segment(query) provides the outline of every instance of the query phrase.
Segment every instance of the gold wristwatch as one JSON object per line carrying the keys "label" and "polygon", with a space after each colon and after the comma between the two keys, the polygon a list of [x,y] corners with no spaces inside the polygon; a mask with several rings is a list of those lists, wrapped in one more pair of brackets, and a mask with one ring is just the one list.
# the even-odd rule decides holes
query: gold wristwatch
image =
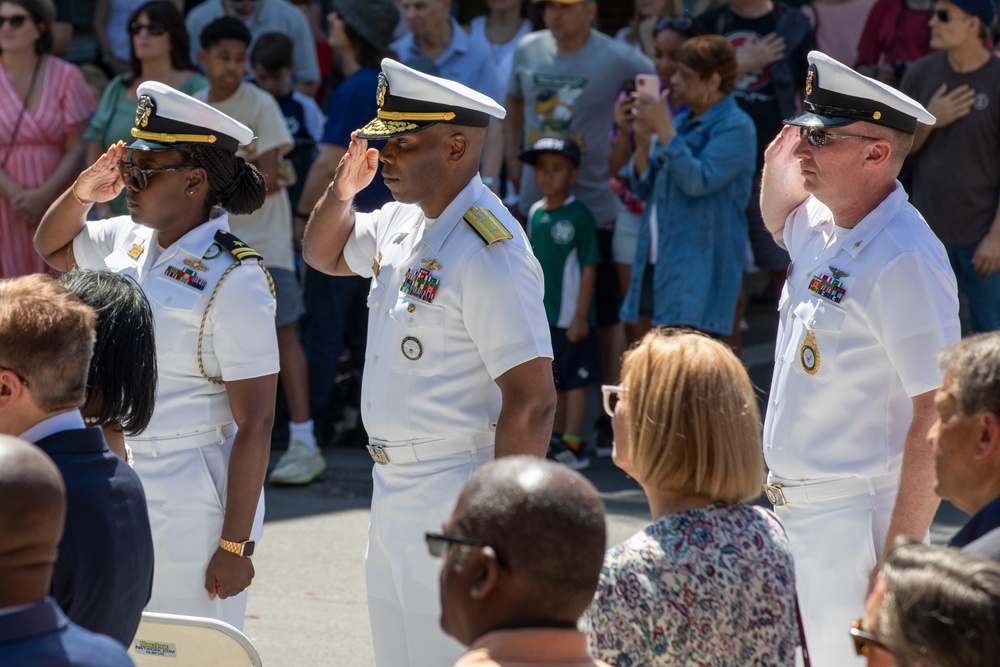
{"label": "gold wristwatch", "polygon": [[236,542],[230,541],[220,538],[219,542],[219,546],[224,550],[243,557],[249,557],[253,555],[255,544],[255,542],[250,540],[242,542]]}

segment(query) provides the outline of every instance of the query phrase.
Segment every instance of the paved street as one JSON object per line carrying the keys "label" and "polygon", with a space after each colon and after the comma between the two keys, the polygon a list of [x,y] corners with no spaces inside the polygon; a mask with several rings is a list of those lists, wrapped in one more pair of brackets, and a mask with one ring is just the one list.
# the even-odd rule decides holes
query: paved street
{"label": "paved street", "polygon": [[[256,577],[251,588],[245,631],[257,647],[266,667],[338,666],[367,667],[373,664],[366,606],[363,563],[371,488],[371,461],[363,447],[330,447],[324,452],[330,469],[315,483],[299,490],[266,486],[267,513],[265,535],[255,554]],[[648,508],[640,488],[607,460],[597,460],[585,474],[602,493],[609,519],[609,545],[621,541],[649,523]],[[776,320],[773,308],[755,305],[747,314],[750,330],[744,334],[743,358],[763,398],[770,382]],[[966,517],[947,504],[939,513],[931,537],[935,543],[946,541]],[[600,409],[596,391],[590,405],[594,414]],[[272,452],[272,464],[281,452]]]}

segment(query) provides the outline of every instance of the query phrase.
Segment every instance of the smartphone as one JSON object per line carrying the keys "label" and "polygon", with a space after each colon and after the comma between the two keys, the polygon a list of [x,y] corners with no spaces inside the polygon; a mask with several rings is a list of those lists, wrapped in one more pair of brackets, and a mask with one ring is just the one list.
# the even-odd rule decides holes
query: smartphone
{"label": "smartphone", "polygon": [[636,91],[634,80],[626,80],[623,84],[622,92],[624,92],[627,96]]}
{"label": "smartphone", "polygon": [[638,74],[635,78],[635,89],[638,94],[651,97],[655,99],[659,99],[661,91],[661,85],[659,77],[654,74]]}

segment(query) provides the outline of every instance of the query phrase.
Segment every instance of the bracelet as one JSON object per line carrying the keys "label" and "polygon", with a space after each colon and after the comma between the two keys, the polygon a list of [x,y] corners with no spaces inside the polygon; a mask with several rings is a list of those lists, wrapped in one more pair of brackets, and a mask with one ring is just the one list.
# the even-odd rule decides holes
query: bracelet
{"label": "bracelet", "polygon": [[94,204],[94,201],[86,201],[82,199],[78,195],[75,190],[76,181],[75,180],[70,189],[73,196],[76,200],[81,206],[89,206]]}

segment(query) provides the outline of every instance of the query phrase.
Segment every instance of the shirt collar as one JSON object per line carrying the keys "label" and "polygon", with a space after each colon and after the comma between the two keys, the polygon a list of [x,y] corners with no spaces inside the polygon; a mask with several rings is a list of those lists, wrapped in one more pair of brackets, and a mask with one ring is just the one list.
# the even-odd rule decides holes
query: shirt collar
{"label": "shirt collar", "polygon": [[893,191],[873,210],[845,235],[841,248],[855,259],[867,247],[871,240],[892,220],[908,201],[908,197],[901,183],[897,180]]}
{"label": "shirt collar", "polygon": [[86,428],[80,410],[74,409],[50,417],[36,424],[22,433],[19,438],[35,444],[40,440],[53,434],[69,430],[82,429]]}
{"label": "shirt collar", "polygon": [[0,645],[28,640],[65,627],[68,623],[68,619],[49,596],[42,601],[23,606],[0,609]]}
{"label": "shirt collar", "polygon": [[949,545],[955,547],[962,548],[996,528],[1000,527],[1000,497],[997,497],[973,516],[952,539]]}
{"label": "shirt collar", "polygon": [[468,209],[472,207],[482,194],[485,188],[478,172],[444,210],[438,218],[428,225],[422,240],[435,253],[439,252],[446,238],[462,218]]}
{"label": "shirt collar", "polygon": [[190,230],[169,248],[164,250],[156,260],[155,266],[182,253],[197,259],[203,258],[213,243],[216,232],[220,230],[229,230],[228,219],[228,213],[223,212],[220,216],[211,219]]}

